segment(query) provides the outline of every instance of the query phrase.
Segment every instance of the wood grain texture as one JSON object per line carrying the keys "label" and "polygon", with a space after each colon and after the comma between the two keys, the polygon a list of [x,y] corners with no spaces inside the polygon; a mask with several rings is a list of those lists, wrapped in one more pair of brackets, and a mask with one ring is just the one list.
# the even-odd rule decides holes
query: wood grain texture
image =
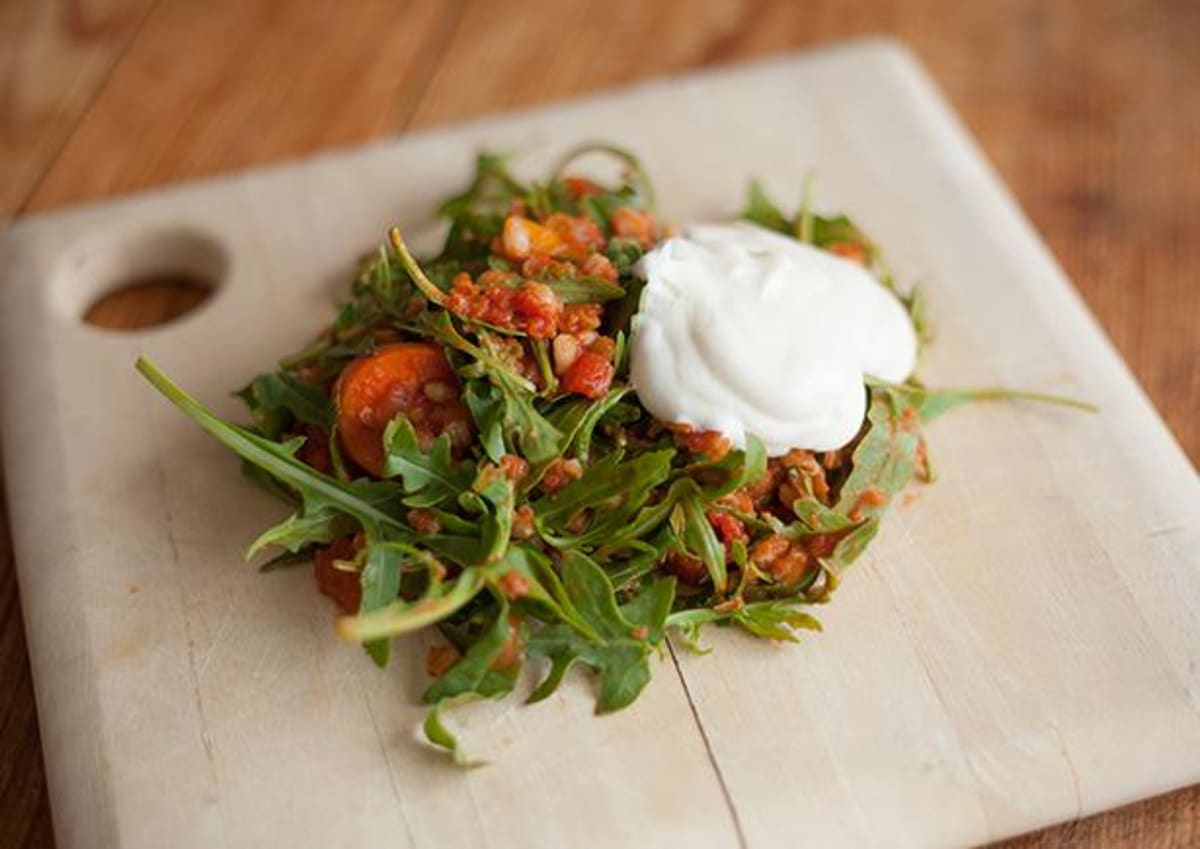
{"label": "wood grain texture", "polygon": [[456,14],[455,6],[431,0],[367,0],[335,5],[319,0],[220,0],[200,3],[187,0],[162,0],[148,17],[141,32],[26,205],[27,212],[134,191],[169,182],[251,167],[283,158],[375,138],[403,127],[418,103]]}
{"label": "wood grain texture", "polygon": [[4,492],[0,487],[0,681],[5,682],[0,692],[0,846],[33,849],[49,849],[54,846],[30,672],[18,599],[16,578],[6,517]]}
{"label": "wood grain texture", "polygon": [[54,159],[137,30],[153,0],[89,0],[85,2],[42,0],[35,2],[0,2],[0,225],[19,208]]}
{"label": "wood grain texture", "polygon": [[[1200,337],[1191,329],[1200,313],[1200,292],[1190,282],[1200,254],[1195,238],[1200,180],[1191,152],[1200,144],[1200,101],[1191,95],[1200,79],[1193,46],[1200,40],[1200,8],[1189,2],[1042,3],[1031,0],[967,4],[918,0],[873,0],[867,3],[657,3],[648,12],[631,2],[537,4],[483,2],[425,10],[419,75],[404,50],[361,49],[409,36],[376,25],[390,10],[316,18],[310,5],[296,11],[266,2],[231,4],[207,18],[197,5],[164,2],[90,109],[81,135],[72,138],[26,209],[46,208],[378,136],[402,127],[408,114],[424,126],[576,94],[661,73],[869,32],[889,31],[907,40],[924,59],[1048,241],[1194,460],[1200,456]],[[1200,790],[1194,789],[1007,844],[1011,846],[1181,846],[1194,844],[1200,815]],[[23,794],[39,786],[36,729],[6,720],[0,750],[29,767],[7,772],[0,804],[0,823],[22,829],[31,808]],[[18,684],[0,705],[5,717],[31,715],[29,688]],[[27,840],[29,848],[49,845],[43,794]],[[19,616],[0,620],[0,645],[21,646]],[[78,96],[75,83],[47,77],[49,97]],[[430,89],[421,97],[396,82],[413,74]],[[28,18],[46,5],[35,1],[4,6]],[[13,111],[5,109],[3,138],[15,138]],[[45,151],[62,146],[33,132]],[[374,97],[358,95],[359,73]],[[334,115],[323,127],[313,116]],[[131,125],[140,143],[126,141]]]}

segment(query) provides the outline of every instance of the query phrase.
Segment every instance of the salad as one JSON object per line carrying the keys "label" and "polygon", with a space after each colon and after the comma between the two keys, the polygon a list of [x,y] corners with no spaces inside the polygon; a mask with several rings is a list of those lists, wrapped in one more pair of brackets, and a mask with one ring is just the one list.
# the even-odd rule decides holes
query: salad
{"label": "salad", "polygon": [[[290,515],[250,544],[248,557],[269,549],[279,552],[262,569],[312,562],[319,589],[337,604],[336,632],[385,666],[394,637],[433,625],[445,638],[428,656],[428,739],[458,755],[458,745],[439,715],[450,700],[508,695],[529,663],[541,676],[528,701],[549,697],[574,665],[595,673],[597,712],[619,710],[634,701],[650,679],[649,657],[671,633],[694,649],[703,625],[729,626],[768,640],[788,640],[820,627],[811,610],[829,600],[844,571],[872,541],[888,503],[910,483],[933,478],[922,425],[962,402],[1018,397],[1086,407],[1054,397],[1000,390],[932,391],[912,377],[899,384],[867,380],[865,412],[856,436],[836,450],[791,449],[772,457],[753,433],[737,444],[721,432],[652,417],[630,385],[631,328],[646,284],[638,262],[673,233],[656,215],[651,181],[635,157],[613,146],[577,149],[542,181],[518,180],[502,156],[480,154],[470,183],[437,210],[450,227],[440,254],[418,262],[395,227],[385,244],[361,261],[349,295],[330,327],[237,393],[249,409],[250,425],[222,421],[143,358],[137,368],[166,397],[242,459],[246,473],[293,507]],[[921,343],[930,339],[926,305],[919,289],[899,290],[873,242],[846,216],[823,217],[806,201],[790,216],[751,183],[742,219],[860,266],[900,301]],[[624,174],[614,186],[573,174],[572,165],[582,154],[614,156]]]}

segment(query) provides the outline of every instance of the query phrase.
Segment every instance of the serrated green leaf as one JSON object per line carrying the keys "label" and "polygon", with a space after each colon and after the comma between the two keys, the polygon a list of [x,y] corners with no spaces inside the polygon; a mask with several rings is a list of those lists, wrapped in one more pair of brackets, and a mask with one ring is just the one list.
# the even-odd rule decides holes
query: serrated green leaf
{"label": "serrated green leaf", "polygon": [[405,493],[404,503],[413,507],[433,507],[454,499],[469,486],[475,471],[470,463],[457,463],[452,459],[450,438],[445,433],[438,437],[428,453],[423,452],[412,424],[405,416],[399,415],[389,423],[383,438],[385,451],[382,473],[385,478],[401,478]]}
{"label": "serrated green leaf", "polygon": [[1098,412],[1098,408],[1090,403],[1062,396],[995,387],[962,389],[937,389],[925,387],[872,382],[872,386],[875,390],[889,393],[896,398],[898,403],[913,407],[923,421],[929,421],[959,406],[970,403],[993,401],[1025,401],[1066,407],[1092,413]]}
{"label": "serrated green leaf", "polygon": [[438,703],[445,699],[471,693],[490,698],[509,692],[515,677],[495,680],[509,680],[508,688],[498,693],[494,685],[481,692],[481,686],[495,662],[500,655],[509,636],[509,605],[503,598],[498,604],[491,624],[469,648],[461,658],[427,688],[422,697],[426,703]]}
{"label": "serrated green leaf", "polygon": [[396,600],[384,607],[359,616],[343,617],[337,621],[337,631],[344,639],[361,642],[387,638],[414,631],[445,618],[460,609],[474,598],[483,588],[485,584],[483,572],[478,568],[467,568],[453,582],[439,587],[435,593],[428,594],[415,602]]}
{"label": "serrated green leaf", "polygon": [[581,477],[569,483],[559,491],[534,501],[534,511],[541,525],[548,528],[559,528],[582,510],[604,506],[610,515],[620,507],[623,514],[633,512],[644,503],[651,490],[667,479],[670,473],[670,463],[675,454],[673,448],[645,453],[624,462],[616,451],[588,467]]}
{"label": "serrated green leaf", "polygon": [[819,620],[796,608],[806,602],[800,598],[788,598],[748,603],[741,606],[722,609],[702,608],[678,611],[669,615],[665,627],[676,629],[682,633],[687,643],[697,645],[699,630],[704,624],[736,625],[751,635],[762,638],[792,642],[798,641],[796,630],[821,631]]}
{"label": "serrated green leaf", "polygon": [[768,459],[764,445],[757,437],[749,435],[745,449],[730,451],[719,461],[704,461],[691,464],[680,470],[679,475],[694,480],[702,496],[708,500],[716,500],[742,487],[759,480],[766,472]]}
{"label": "serrated green leaf", "polygon": [[684,550],[702,561],[718,595],[724,594],[727,586],[727,574],[724,548],[707,518],[704,499],[699,492],[694,490],[679,498],[671,515],[672,526]]}
{"label": "serrated green leaf", "polygon": [[563,582],[576,610],[595,630],[601,639],[588,639],[567,625],[554,625],[539,629],[531,636],[528,649],[530,655],[547,657],[552,662],[548,675],[530,697],[531,701],[542,700],[554,691],[571,665],[582,662],[601,676],[596,710],[601,713],[620,709],[633,701],[649,681],[648,653],[661,640],[667,613],[674,599],[674,581],[669,579],[652,584],[626,605],[618,607],[612,587],[602,569],[580,552],[570,552],[563,560]]}
{"label": "serrated green leaf", "polygon": [[[852,454],[852,471],[842,486],[834,510],[856,521],[880,513],[887,501],[902,491],[914,477],[920,436],[918,431],[919,417],[916,411],[886,393],[872,390],[867,415],[866,430]],[[867,492],[877,493],[884,500],[868,497]]]}
{"label": "serrated green leaf", "polygon": [[540,282],[552,289],[563,303],[569,304],[584,303],[602,303],[622,298],[625,294],[624,288],[617,283],[599,277],[589,276],[580,276],[571,278],[538,278]]}
{"label": "serrated green leaf", "polygon": [[445,725],[441,717],[441,713],[446,702],[438,701],[427,713],[423,725],[423,732],[430,743],[445,750],[451,757],[455,765],[464,768],[474,768],[486,765],[486,762],[469,759],[462,750],[457,738]]}
{"label": "serrated green leaf", "polygon": [[255,427],[261,435],[278,442],[286,430],[297,422],[318,427],[327,431],[333,420],[333,406],[330,399],[319,386],[304,382],[291,373],[285,372],[258,375],[246,387],[235,393],[246,405],[251,414]]}
{"label": "serrated green leaf", "polygon": [[795,234],[793,224],[768,197],[759,181],[754,180],[749,184],[746,202],[741,213],[740,217],[767,229],[791,236]]}

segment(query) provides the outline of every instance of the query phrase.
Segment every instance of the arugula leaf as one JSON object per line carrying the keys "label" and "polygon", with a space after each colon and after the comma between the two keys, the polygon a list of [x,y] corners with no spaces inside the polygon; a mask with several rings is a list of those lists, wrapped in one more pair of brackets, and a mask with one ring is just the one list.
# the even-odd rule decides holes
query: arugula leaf
{"label": "arugula leaf", "polygon": [[618,284],[600,277],[588,276],[581,276],[570,278],[537,278],[554,291],[563,303],[569,304],[578,303],[601,303],[618,299],[624,296],[626,290]]}
{"label": "arugula leaf", "polygon": [[564,437],[534,406],[532,396],[511,382],[489,373],[487,382],[477,379],[467,381],[463,397],[474,419],[481,443],[490,459],[497,461],[506,453],[519,453],[534,465],[547,462],[559,456]]}
{"label": "arugula leaf", "polygon": [[389,423],[384,435],[385,458],[382,473],[384,478],[394,478],[398,476],[402,479],[405,492],[404,503],[412,507],[433,507],[454,499],[470,486],[474,471],[468,462],[457,463],[452,460],[450,438],[446,433],[439,436],[428,453],[422,452],[415,430],[406,416],[399,415]]}
{"label": "arugula leaf", "polygon": [[625,205],[642,207],[653,210],[655,206],[655,197],[652,182],[639,159],[629,151],[615,145],[591,142],[583,144],[571,150],[563,156],[553,173],[560,177],[572,162],[589,153],[603,153],[618,159],[625,167],[625,180],[632,192]]}
{"label": "arugula leaf", "polygon": [[481,551],[483,563],[494,563],[501,560],[509,544],[512,528],[515,495],[513,482],[497,467],[488,465],[481,470],[472,485],[472,491],[482,497],[486,511],[481,530]]}
{"label": "arugula leaf", "polygon": [[263,434],[275,440],[279,437],[287,417],[328,430],[333,424],[334,414],[331,400],[319,387],[303,382],[290,372],[257,375],[245,388],[235,394],[245,402],[253,417],[256,425]]}
{"label": "arugula leaf", "polygon": [[548,461],[559,455],[563,436],[538,412],[531,398],[507,381],[498,378],[493,384],[499,391],[502,404],[502,428],[509,440],[530,463],[537,464]]}
{"label": "arugula leaf", "polygon": [[482,379],[466,380],[463,394],[463,398],[471,414],[477,431],[480,444],[486,456],[494,462],[498,462],[507,452],[505,440],[505,426],[513,427],[506,420],[504,400],[500,391],[496,386]]}
{"label": "arugula leaf", "polygon": [[589,459],[592,439],[596,427],[631,391],[630,387],[621,385],[613,385],[603,397],[593,400],[574,398],[558,405],[547,417],[563,436],[563,453],[571,454],[585,462]]}
{"label": "arugula leaf", "polygon": [[570,191],[562,181],[553,180],[548,183],[533,183],[525,194],[525,203],[528,210],[535,219],[543,219],[554,213],[568,213],[572,211],[573,202]]}
{"label": "arugula leaf", "polygon": [[[646,503],[651,493],[626,501],[617,508],[601,510],[581,534],[550,533],[543,529],[541,533],[543,540],[556,548],[565,549],[598,545],[611,546],[625,545],[653,533],[669,519],[671,512],[680,498],[692,490],[692,482],[684,480],[672,484],[663,498],[652,504]],[[673,533],[665,546],[656,540],[655,545],[661,556],[676,542]]]}
{"label": "arugula leaf", "polygon": [[[528,592],[513,602],[519,610],[528,612],[544,621],[560,621],[566,623],[587,639],[599,639],[599,634],[580,616],[547,555],[529,544],[515,544],[510,546],[502,561],[489,571],[495,577],[494,584],[498,584],[513,569],[522,576],[528,585]],[[497,585],[497,592],[503,592]]]}
{"label": "arugula leaf", "polygon": [[356,324],[374,324],[378,319],[400,317],[406,314],[414,293],[413,281],[398,259],[388,252],[386,246],[381,244],[375,252],[364,258],[353,289],[356,300],[347,305],[334,326],[343,331]]}
{"label": "arugula leaf", "polygon": [[795,230],[792,224],[775,204],[768,198],[762,185],[758,180],[752,180],[748,187],[747,198],[740,217],[767,229],[791,236],[795,235]]}
{"label": "arugula leaf", "polygon": [[570,482],[558,492],[535,501],[533,505],[540,527],[560,529],[582,510],[602,507],[615,513],[621,507],[623,516],[631,513],[643,504],[653,489],[668,478],[675,449],[665,449],[642,454],[623,463],[620,452],[614,452],[588,467],[580,478]]}
{"label": "arugula leaf", "polygon": [[[528,380],[514,371],[489,349],[467,341],[455,328],[448,314],[442,312],[419,328],[451,348],[462,352],[475,359],[475,365],[467,369],[471,372],[464,393],[464,399],[473,416],[483,444],[490,458],[497,462],[504,453],[520,453],[531,463],[538,464],[552,459],[560,453],[563,435],[536,409],[534,387]],[[481,339],[486,345],[488,337],[481,333]],[[487,385],[480,380],[481,376],[487,379]],[[511,452],[506,450],[507,446],[515,448]]]}
{"label": "arugula leaf", "polygon": [[1099,409],[1090,403],[1058,395],[1007,389],[1002,387],[995,387],[964,389],[933,389],[919,386],[890,384],[873,381],[872,386],[901,397],[904,403],[913,407],[923,421],[929,421],[956,407],[969,403],[985,401],[1027,401],[1066,407],[1094,413]]}
{"label": "arugula leaf", "polygon": [[675,584],[673,577],[647,585],[633,601],[618,608],[611,584],[601,568],[581,552],[567,552],[562,561],[563,583],[580,614],[602,638],[598,641],[586,639],[567,625],[546,626],[532,633],[527,651],[530,655],[547,657],[551,662],[551,669],[529,698],[530,702],[540,701],[554,692],[571,666],[577,662],[586,665],[601,676],[596,712],[602,713],[620,709],[633,701],[649,681],[650,673],[647,660],[650,650],[661,641],[667,615],[674,598]]}
{"label": "arugula leaf", "polygon": [[798,638],[794,632],[799,629],[817,631],[821,630],[820,623],[813,616],[796,609],[797,602],[789,599],[752,603],[733,613],[732,621],[755,636],[782,641],[798,642]]}
{"label": "arugula leaf", "polygon": [[629,315],[636,310],[640,294],[642,279],[633,274],[633,269],[645,253],[645,249],[635,240],[623,238],[612,238],[605,250],[605,255],[613,264],[621,280],[626,282],[626,296],[621,308],[621,314],[625,315],[625,320],[612,321],[614,327],[627,329]]}
{"label": "arugula leaf", "polygon": [[726,592],[727,576],[724,548],[707,518],[705,505],[700,493],[693,488],[678,499],[670,515],[670,523],[683,551],[699,558],[704,564],[717,594],[722,595]]}
{"label": "arugula leaf", "polygon": [[[369,542],[366,549],[366,555],[360,577],[362,591],[358,614],[362,616],[383,608],[397,598],[400,590],[402,565],[407,558],[403,552],[395,547]],[[390,640],[385,638],[365,642],[365,650],[379,667],[386,666],[390,656]],[[377,527],[366,528],[369,539],[378,540],[382,535]]]}
{"label": "arugula leaf", "polygon": [[867,546],[874,538],[878,532],[880,525],[880,516],[873,516],[856,526],[848,533],[839,539],[830,558],[825,559],[825,564],[835,571],[841,571],[855,561],[865,550]]}
{"label": "arugula leaf", "polygon": [[749,435],[745,449],[730,451],[720,461],[706,461],[692,464],[680,470],[680,474],[695,481],[702,495],[709,500],[716,500],[742,487],[757,481],[766,473],[768,460],[764,444],[755,436]]}
{"label": "arugula leaf", "polygon": [[411,632],[451,615],[472,600],[485,586],[483,571],[478,566],[464,570],[456,580],[446,585],[442,583],[414,603],[398,599],[386,606],[359,616],[345,616],[337,619],[336,632],[345,640],[367,642]]}
{"label": "arugula leaf", "polygon": [[455,735],[447,729],[441,718],[441,712],[446,701],[436,702],[427,714],[423,724],[423,732],[430,743],[443,749],[451,756],[456,766],[467,768],[473,768],[486,765],[484,762],[471,760],[465,756]]}
{"label": "arugula leaf", "polygon": [[892,385],[873,382],[870,389],[871,399],[867,415],[866,429],[852,455],[852,471],[842,486],[834,510],[854,520],[875,515],[916,476],[918,469],[918,453],[921,442],[919,422],[933,418],[964,403],[983,400],[1029,400],[1094,411],[1094,407],[1085,403],[1055,396],[1001,389],[963,390],[932,390],[921,387]]}
{"label": "arugula leaf", "polygon": [[272,572],[311,562],[311,557],[309,551],[292,552],[284,551],[259,566],[258,571],[262,573]]}
{"label": "arugula leaf", "polygon": [[693,649],[697,651],[700,626],[705,624],[736,625],[756,637],[791,642],[799,642],[795,630],[821,631],[820,622],[810,615],[795,608],[807,602],[800,598],[789,598],[754,602],[715,609],[711,608],[698,608],[676,611],[667,617],[666,626],[678,630]]}
{"label": "arugula leaf", "polygon": [[850,243],[863,245],[870,255],[873,250],[873,245],[863,232],[847,217],[843,215],[827,217],[814,214],[813,218],[811,242],[818,247],[824,248],[836,243]]}
{"label": "arugula leaf", "polygon": [[327,504],[313,504],[302,508],[283,521],[264,532],[249,545],[244,558],[249,560],[267,547],[279,547],[290,553],[296,553],[314,544],[326,544],[354,530],[346,515]]}
{"label": "arugula leaf", "polygon": [[[500,656],[509,637],[509,605],[502,597],[492,623],[478,639],[472,643],[460,660],[427,688],[422,697],[427,704],[439,703],[445,699],[472,693],[488,698],[501,696],[511,691],[516,679],[516,675],[489,676],[494,663]],[[513,669],[514,674],[518,667],[515,663]]]}
{"label": "arugula leaf", "polygon": [[898,293],[898,297],[908,314],[920,344],[925,345],[932,341],[934,333],[933,320],[924,289],[918,285],[914,285],[905,293]]}
{"label": "arugula leaf", "polygon": [[792,503],[791,508],[807,532],[831,532],[843,530],[852,526],[854,522],[846,515],[828,507],[812,497],[798,498]]}
{"label": "arugula leaf", "polygon": [[852,454],[852,471],[842,486],[834,510],[854,520],[881,512],[887,501],[899,493],[914,477],[920,440],[918,411],[888,393],[872,391],[867,413],[866,429]]}
{"label": "arugula leaf", "polygon": [[463,192],[446,200],[438,207],[437,215],[457,222],[467,216],[475,216],[488,213],[502,215],[507,211],[512,201],[526,194],[527,189],[509,173],[508,166],[509,156],[481,151],[475,159],[475,173],[471,182]]}
{"label": "arugula leaf", "polygon": [[[648,530],[631,532],[627,535],[613,535],[612,540],[594,550],[592,555],[605,570],[616,591],[622,592],[641,579],[655,571],[674,543],[674,536],[668,527],[659,527],[656,531],[652,525]],[[659,524],[664,521],[672,504],[668,504],[660,514]],[[659,506],[643,508],[643,513]]]}

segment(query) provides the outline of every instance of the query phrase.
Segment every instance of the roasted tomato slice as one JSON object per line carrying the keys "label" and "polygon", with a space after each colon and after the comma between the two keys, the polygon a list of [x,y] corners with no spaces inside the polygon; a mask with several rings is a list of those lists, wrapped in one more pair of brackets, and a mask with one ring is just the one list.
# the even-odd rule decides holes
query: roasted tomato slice
{"label": "roasted tomato slice", "polygon": [[465,450],[472,438],[471,414],[462,400],[457,376],[440,348],[431,344],[414,342],[385,345],[373,353],[355,360],[345,367],[336,386],[338,439],[346,455],[364,470],[376,476],[381,475],[384,459],[383,434],[390,421],[401,412],[408,417],[422,443],[427,447],[440,433],[448,433],[456,451]]}

